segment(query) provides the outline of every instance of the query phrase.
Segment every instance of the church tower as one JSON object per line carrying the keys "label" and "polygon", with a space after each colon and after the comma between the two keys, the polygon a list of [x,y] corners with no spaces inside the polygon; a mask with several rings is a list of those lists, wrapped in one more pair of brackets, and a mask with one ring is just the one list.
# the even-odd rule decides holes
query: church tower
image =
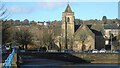
{"label": "church tower", "polygon": [[74,27],[75,29],[74,24],[74,11],[73,13],[68,3],[67,6],[65,10],[62,14],[62,32],[63,30],[62,34],[63,32],[63,37],[65,37],[65,27],[66,29],[65,25],[66,23],[67,29],[67,38],[71,38],[73,35],[75,31],[73,30],[75,30]]}

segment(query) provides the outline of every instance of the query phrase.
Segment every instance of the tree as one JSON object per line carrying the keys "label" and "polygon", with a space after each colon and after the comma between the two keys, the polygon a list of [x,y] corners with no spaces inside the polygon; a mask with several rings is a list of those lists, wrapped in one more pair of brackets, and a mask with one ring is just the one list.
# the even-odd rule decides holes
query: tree
{"label": "tree", "polygon": [[8,10],[3,8],[6,6],[1,3],[0,4],[0,20],[5,20],[8,16],[7,11]]}
{"label": "tree", "polygon": [[25,27],[21,27],[20,30],[16,30],[16,42],[20,44],[21,45],[25,45],[25,50],[27,50],[27,46],[28,44],[32,44],[33,36],[29,30],[27,30],[29,29]]}
{"label": "tree", "polygon": [[115,23],[117,22],[114,20],[112,20],[113,25]]}
{"label": "tree", "polygon": [[41,27],[37,25],[33,26],[30,26],[29,32],[30,31],[32,35],[33,33],[33,41],[34,45],[39,46],[40,46],[41,42],[41,30],[40,29]]}
{"label": "tree", "polygon": [[54,33],[52,28],[50,27],[46,28],[44,28],[43,31],[43,41],[44,45],[48,45],[46,46],[50,47],[50,49],[52,49],[54,42]]}
{"label": "tree", "polygon": [[10,28],[11,27],[10,23],[6,22],[8,21],[4,19],[8,19],[7,18],[9,14],[7,14],[7,9],[3,8],[5,7],[1,2],[0,5],[0,27],[1,25],[3,26],[1,27],[0,28],[0,30],[3,30],[1,31],[0,32],[3,32],[1,33],[0,34],[2,34],[2,42],[3,44],[7,43],[11,41],[10,38],[12,33],[9,32],[11,31]]}
{"label": "tree", "polygon": [[83,22],[83,21],[79,19],[75,19],[75,24],[82,24]]}
{"label": "tree", "polygon": [[13,34],[12,30],[12,26],[8,23],[5,21],[3,21],[2,24],[2,43],[4,44],[12,41],[12,34]]}
{"label": "tree", "polygon": [[110,34],[110,38],[114,38],[114,36],[111,32]]}

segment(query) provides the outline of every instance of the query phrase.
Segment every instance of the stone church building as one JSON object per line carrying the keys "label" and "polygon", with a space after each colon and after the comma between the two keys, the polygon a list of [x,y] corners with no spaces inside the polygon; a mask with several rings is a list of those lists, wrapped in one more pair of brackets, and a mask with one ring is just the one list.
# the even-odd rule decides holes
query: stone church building
{"label": "stone church building", "polygon": [[[102,38],[103,36],[101,32],[99,31],[95,31],[97,30],[91,29],[91,26],[93,25],[84,25],[86,24],[75,25],[75,20],[74,11],[73,13],[69,5],[70,4],[68,4],[65,10],[62,14],[62,23],[61,27],[62,31],[62,42],[61,47],[64,51],[65,47],[65,42],[66,42],[65,38],[67,35],[67,49],[73,49],[75,51],[85,51],[93,49],[100,49],[104,47],[104,38]],[[58,45],[59,48],[60,46],[60,44],[56,44]],[[100,41],[101,39],[101,43],[99,43]]]}

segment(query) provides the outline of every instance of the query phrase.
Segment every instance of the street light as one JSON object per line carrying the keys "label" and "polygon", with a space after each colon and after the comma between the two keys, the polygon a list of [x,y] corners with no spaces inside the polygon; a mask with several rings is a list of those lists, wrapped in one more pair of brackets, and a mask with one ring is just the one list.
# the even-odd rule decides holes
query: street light
{"label": "street light", "polygon": [[62,49],[62,32],[61,34],[61,51]]}
{"label": "street light", "polygon": [[110,32],[111,44],[111,53],[112,51],[112,32]]}

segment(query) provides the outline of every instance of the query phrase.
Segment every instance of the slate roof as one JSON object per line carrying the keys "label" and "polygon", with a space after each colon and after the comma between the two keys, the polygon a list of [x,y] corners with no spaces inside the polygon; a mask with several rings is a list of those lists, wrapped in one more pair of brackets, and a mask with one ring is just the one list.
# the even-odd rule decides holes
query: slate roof
{"label": "slate roof", "polygon": [[66,8],[65,12],[72,12],[71,7],[70,9],[69,3]]}
{"label": "slate roof", "polygon": [[76,33],[77,29],[82,25],[75,25],[75,31]]}
{"label": "slate roof", "polygon": [[117,25],[110,25],[106,24],[108,25],[104,25],[104,29],[119,29],[119,26]]}
{"label": "slate roof", "polygon": [[[75,33],[77,30],[81,25],[80,23],[79,25],[75,25]],[[93,25],[85,25],[90,29],[92,26]]]}
{"label": "slate roof", "polygon": [[[92,29],[91,30],[92,25],[86,25],[86,27],[90,29],[95,35],[96,36],[102,36],[102,32]],[[80,26],[81,28],[81,24],[79,25],[75,25],[75,33],[79,28]]]}
{"label": "slate roof", "polygon": [[89,29],[96,35],[94,36],[102,36],[102,33],[99,31],[93,29]]}
{"label": "slate roof", "polygon": [[81,33],[82,35],[82,32],[86,32],[84,33],[91,35],[94,39],[95,34],[88,28],[89,27],[85,25],[81,25],[76,31],[74,34],[74,35],[77,39],[78,35],[79,37]]}

